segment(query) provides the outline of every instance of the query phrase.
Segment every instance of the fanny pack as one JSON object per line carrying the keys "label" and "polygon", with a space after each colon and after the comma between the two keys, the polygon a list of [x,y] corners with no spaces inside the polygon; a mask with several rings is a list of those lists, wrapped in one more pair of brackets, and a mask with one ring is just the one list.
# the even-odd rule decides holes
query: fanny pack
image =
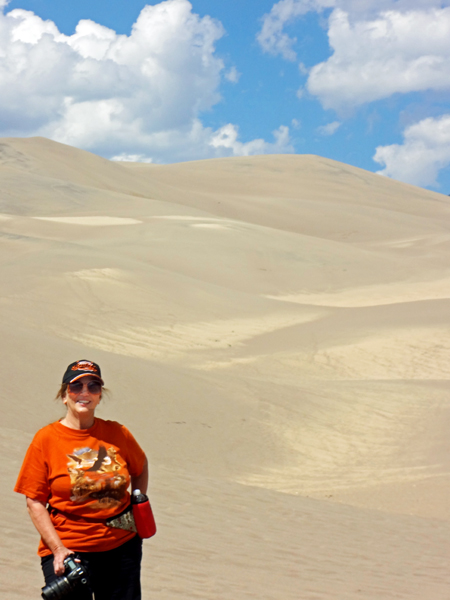
{"label": "fanny pack", "polygon": [[134,518],[131,504],[122,511],[122,512],[115,516],[107,519],[102,519],[87,517],[83,517],[78,515],[65,512],[48,505],[47,509],[50,515],[55,515],[60,514],[66,519],[80,522],[104,524],[108,527],[126,530],[137,533],[137,530]]}
{"label": "fanny pack", "polygon": [[131,504],[123,511],[118,515],[114,517],[110,518],[105,521],[105,524],[109,527],[121,529],[137,533],[136,523],[133,514],[132,506]]}

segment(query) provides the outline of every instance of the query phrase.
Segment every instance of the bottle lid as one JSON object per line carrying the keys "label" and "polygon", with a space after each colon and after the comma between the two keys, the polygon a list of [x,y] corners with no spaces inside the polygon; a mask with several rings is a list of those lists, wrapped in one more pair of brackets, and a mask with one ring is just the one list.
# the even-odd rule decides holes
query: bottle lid
{"label": "bottle lid", "polygon": [[137,496],[141,495],[141,491],[138,489],[136,489],[132,491],[133,495],[133,496]]}

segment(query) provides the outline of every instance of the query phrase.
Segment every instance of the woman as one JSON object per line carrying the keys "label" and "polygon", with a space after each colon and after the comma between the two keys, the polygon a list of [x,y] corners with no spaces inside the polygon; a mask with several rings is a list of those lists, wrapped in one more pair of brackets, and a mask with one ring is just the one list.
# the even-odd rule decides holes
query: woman
{"label": "woman", "polygon": [[142,554],[142,540],[137,536],[133,523],[128,519],[130,502],[129,486],[146,493],[148,481],[148,466],[146,456],[129,431],[117,422],[95,418],[95,411],[102,398],[103,382],[99,365],[90,361],[80,360],[67,367],[58,396],[67,407],[66,417],[37,431],[26,455],[14,490],[26,496],[27,507],[33,523],[41,536],[38,552],[47,586],[65,573],[64,560],[74,553],[89,574],[89,586],[80,585],[63,598],[78,600],[91,599],[93,591],[96,600],[140,600],[140,566]]}

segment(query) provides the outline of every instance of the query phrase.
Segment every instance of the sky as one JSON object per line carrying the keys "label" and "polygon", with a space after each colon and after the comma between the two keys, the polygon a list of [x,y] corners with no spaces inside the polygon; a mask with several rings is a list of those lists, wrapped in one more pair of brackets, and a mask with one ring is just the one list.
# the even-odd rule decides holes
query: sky
{"label": "sky", "polygon": [[165,163],[220,157],[283,153],[316,154],[449,195],[450,191],[450,0],[213,0],[166,0],[162,2],[123,0],[0,0],[0,137],[42,136],[99,154],[110,159]]}

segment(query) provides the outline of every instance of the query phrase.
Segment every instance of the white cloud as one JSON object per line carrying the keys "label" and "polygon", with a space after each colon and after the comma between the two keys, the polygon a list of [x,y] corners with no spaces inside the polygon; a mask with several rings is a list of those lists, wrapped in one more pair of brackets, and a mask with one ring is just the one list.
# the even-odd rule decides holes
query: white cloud
{"label": "white cloud", "polygon": [[262,139],[258,139],[245,143],[238,141],[238,129],[235,125],[228,124],[217,131],[211,140],[210,144],[213,148],[231,150],[233,155],[238,156],[245,156],[259,154],[284,153],[290,153],[295,151],[290,143],[289,127],[283,126],[273,132],[275,143],[270,143],[266,142]]}
{"label": "white cloud", "polygon": [[386,167],[377,173],[399,180],[421,186],[436,185],[436,179],[440,170],[450,165],[450,113],[437,118],[427,118],[406,128],[404,132],[404,143],[378,147],[373,158],[378,163]]}
{"label": "white cloud", "polygon": [[326,9],[332,9],[328,24],[328,33],[331,55],[326,61],[316,65],[310,70],[307,85],[308,91],[319,98],[324,108],[341,111],[397,93],[450,89],[450,0],[281,0],[274,4],[270,12],[263,17],[263,24],[257,38],[264,51],[283,56],[286,60],[297,60],[294,46],[296,39],[288,35],[285,30],[286,26],[310,11],[321,13]]}
{"label": "white cloud", "polygon": [[322,126],[321,126],[317,128],[318,133],[325,136],[330,136],[334,134],[339,128],[341,126],[341,122],[339,121],[335,121]]}
{"label": "white cloud", "polygon": [[55,24],[51,20],[44,21],[30,11],[18,9],[10,12],[9,16],[16,20],[15,26],[11,29],[11,38],[12,42],[22,42],[34,45],[38,43],[41,38],[46,34],[48,34],[57,39],[62,41],[63,37],[59,32]]}
{"label": "white cloud", "polygon": [[132,162],[151,163],[154,161],[150,158],[149,158],[142,154],[129,154],[124,153],[111,157],[110,160],[120,162]]}
{"label": "white cloud", "polygon": [[162,130],[184,124],[196,117],[201,110],[210,109],[219,99],[218,88],[223,63],[214,55],[214,43],[223,33],[222,25],[208,17],[202,19],[191,13],[191,6],[187,0],[168,0],[157,5],[144,7],[134,26],[130,36],[121,35],[92,21],[80,21],[73,36],[63,36],[51,21],[44,21],[30,11],[16,10],[0,17],[0,85],[2,92],[0,99],[0,129],[2,133],[45,134],[64,142],[85,147],[93,143],[94,135],[111,142],[111,138],[125,136],[129,127],[135,132]]}
{"label": "white cloud", "polygon": [[406,93],[416,91],[450,89],[450,8],[436,9],[426,11],[386,12],[371,20],[351,21],[348,14],[339,9],[332,12],[329,24],[329,41],[334,53],[328,60],[315,66],[311,69],[307,84],[308,91],[319,98],[324,108],[341,110],[390,96],[396,93]]}
{"label": "white cloud", "polygon": [[296,60],[297,55],[293,48],[297,38],[291,38],[284,30],[285,25],[311,11],[319,12],[328,7],[334,6],[336,0],[281,0],[274,4],[270,12],[263,17],[261,30],[257,36],[258,41],[264,51],[275,55],[280,54],[286,59],[292,61]]}
{"label": "white cloud", "polygon": [[299,71],[302,75],[306,75],[309,73],[309,69],[301,62],[299,62],[298,67]]}
{"label": "white cloud", "polygon": [[[120,35],[111,29],[89,20],[80,21],[73,36],[62,35],[52,21],[45,21],[30,11],[17,9],[5,14],[0,7],[0,136],[40,135],[107,156],[139,156],[143,160],[166,162],[224,154],[225,148],[211,146],[210,142],[217,135],[211,129],[203,127],[199,119],[202,111],[210,110],[220,99],[219,87],[224,73],[224,64],[215,51],[215,43],[225,33],[221,23],[208,16],[201,18],[192,12],[192,5],[186,0],[167,0],[158,4],[145,6],[141,12],[129,35]],[[239,73],[231,68],[227,78],[237,80]]]}
{"label": "white cloud", "polygon": [[257,40],[264,51],[276,55],[281,54],[286,60],[296,60],[296,53],[293,49],[296,39],[289,36],[285,31],[285,26],[292,23],[309,12],[321,13],[327,9],[339,9],[349,14],[352,19],[368,19],[387,11],[407,12],[421,9],[425,10],[438,9],[450,5],[450,0],[280,0],[273,5],[271,11],[262,17],[262,27],[257,36]]}
{"label": "white cloud", "polygon": [[225,74],[225,79],[232,83],[237,83],[241,77],[241,73],[238,72],[235,66],[232,66]]}
{"label": "white cloud", "polygon": [[441,8],[449,4],[449,0],[335,0],[334,6],[360,19],[369,18],[381,13],[392,10],[402,12],[406,12],[423,9]]}

